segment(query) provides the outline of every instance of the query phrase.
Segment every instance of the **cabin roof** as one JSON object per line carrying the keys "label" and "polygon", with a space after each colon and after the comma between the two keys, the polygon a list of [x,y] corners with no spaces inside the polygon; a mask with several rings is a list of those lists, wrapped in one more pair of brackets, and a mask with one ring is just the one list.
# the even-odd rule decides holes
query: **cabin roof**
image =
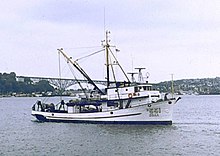
{"label": "cabin roof", "polygon": [[99,101],[74,101],[76,102],[71,102],[67,103],[67,106],[82,106],[89,105],[100,106],[102,103]]}

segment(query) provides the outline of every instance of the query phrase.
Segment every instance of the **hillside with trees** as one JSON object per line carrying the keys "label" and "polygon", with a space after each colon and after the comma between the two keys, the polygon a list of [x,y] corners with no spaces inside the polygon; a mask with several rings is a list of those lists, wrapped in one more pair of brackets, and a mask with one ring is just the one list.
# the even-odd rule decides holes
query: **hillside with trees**
{"label": "hillside with trees", "polygon": [[[0,73],[0,96],[6,95],[29,94],[29,95],[46,93],[50,92],[54,95],[58,95],[60,93],[57,93],[55,88],[54,87],[50,85],[48,81],[42,80],[38,82],[34,82],[28,78],[24,78],[24,80],[22,81],[17,81],[16,78],[16,74],[13,72],[9,73]],[[186,79],[178,80],[174,81],[174,91],[175,93],[184,94],[188,94],[209,95],[214,95],[219,94],[220,96],[220,76],[215,78],[191,79]],[[162,92],[171,92],[171,81],[167,81],[156,84],[153,85],[153,88]]]}
{"label": "hillside with trees", "polygon": [[36,83],[34,83],[29,79],[28,78],[24,79],[24,82],[16,81],[16,74],[13,72],[12,72],[8,74],[6,73],[0,73],[0,95],[9,95],[15,93],[23,93],[28,94],[37,93],[48,92],[52,92],[54,91],[54,87],[50,85],[48,81],[43,80]]}
{"label": "hillside with trees", "polygon": [[[215,77],[217,78],[211,78],[193,79],[186,79],[178,80],[174,81],[174,89],[175,93],[185,94],[189,94],[206,95],[213,95],[220,94],[220,77]],[[155,89],[158,89],[163,92],[170,92],[171,90],[171,81],[164,81],[166,82],[162,82],[155,85]]]}

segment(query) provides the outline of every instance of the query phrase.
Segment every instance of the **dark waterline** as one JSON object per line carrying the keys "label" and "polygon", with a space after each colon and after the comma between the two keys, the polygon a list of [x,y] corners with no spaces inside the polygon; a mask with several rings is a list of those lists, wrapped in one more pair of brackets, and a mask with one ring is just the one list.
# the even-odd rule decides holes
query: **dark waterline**
{"label": "dark waterline", "polygon": [[[184,96],[174,108],[173,121],[173,125],[124,125],[86,124],[37,122],[31,115],[31,107],[38,98],[0,98],[0,116],[1,120],[0,129],[0,141],[1,145],[0,150],[0,155],[54,155],[120,155],[156,155],[154,156],[163,155],[198,155],[202,156],[211,155],[219,155],[220,143],[220,96]],[[50,101],[55,103],[60,98],[54,97],[49,99]]]}

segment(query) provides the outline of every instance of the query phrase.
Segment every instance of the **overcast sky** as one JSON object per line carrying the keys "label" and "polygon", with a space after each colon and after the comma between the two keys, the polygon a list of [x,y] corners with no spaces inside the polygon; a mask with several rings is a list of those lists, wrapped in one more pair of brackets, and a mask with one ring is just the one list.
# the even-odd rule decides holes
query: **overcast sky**
{"label": "overcast sky", "polygon": [[[117,46],[120,51],[117,56],[122,65],[127,72],[132,71],[132,67],[146,67],[146,72],[150,72],[150,77],[149,81],[154,82],[166,81],[171,79],[171,74],[174,74],[174,79],[220,77],[220,0],[134,0],[95,0],[91,1],[85,0],[1,0],[0,11],[0,36],[1,51],[0,60],[0,72],[14,72],[18,75],[50,77],[58,77],[58,63],[57,48],[63,47],[66,52],[74,59],[100,49],[99,47],[91,49],[83,48],[78,47],[93,47],[100,46],[101,42],[104,38],[104,22],[106,29],[111,31],[110,37],[112,44]],[[90,59],[81,62],[93,79],[102,79],[105,73],[103,68],[93,69],[101,66],[97,63],[104,63],[96,60],[94,56]],[[67,71],[63,76],[68,76]],[[104,20],[104,9],[105,11],[105,23]]]}

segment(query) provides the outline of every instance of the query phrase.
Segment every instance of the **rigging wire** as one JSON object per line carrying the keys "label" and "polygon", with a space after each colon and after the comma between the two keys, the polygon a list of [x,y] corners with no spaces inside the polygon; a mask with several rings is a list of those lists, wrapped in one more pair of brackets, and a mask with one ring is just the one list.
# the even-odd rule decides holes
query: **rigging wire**
{"label": "rigging wire", "polygon": [[105,50],[106,49],[102,49],[102,50],[97,51],[90,54],[77,59],[74,61],[78,61],[86,58],[92,56]]}
{"label": "rigging wire", "polygon": [[116,78],[114,70],[113,65],[111,58],[110,59],[110,64],[112,72],[113,77],[115,82],[116,82]]}
{"label": "rigging wire", "polygon": [[113,64],[110,56],[110,63],[112,64],[110,64],[113,76],[116,86],[118,98],[120,99],[120,94],[119,96],[118,88],[116,82],[117,84],[115,73],[113,68]]}
{"label": "rigging wire", "polygon": [[88,47],[78,47],[68,48],[64,48],[67,49],[71,50],[78,49],[83,49],[96,48],[101,48],[103,46],[90,46]]}
{"label": "rigging wire", "polygon": [[74,77],[74,78],[79,85],[86,97],[86,99],[88,99],[88,95],[86,94],[85,90],[79,81],[76,77],[74,73],[74,71],[69,63],[69,61],[67,61],[68,66],[71,72]]}
{"label": "rigging wire", "polygon": [[45,98],[44,98],[42,102],[42,103],[46,103],[48,101],[50,97],[49,96]]}
{"label": "rigging wire", "polygon": [[116,61],[117,65],[118,65],[125,76],[128,81],[129,83],[130,81],[128,77],[120,64],[119,64],[117,59],[110,48],[109,49],[112,55]]}
{"label": "rigging wire", "polygon": [[62,95],[61,97],[62,92],[62,88],[61,79],[61,65],[60,52],[58,52],[59,66],[59,79],[60,87],[59,85],[60,89],[60,102],[62,99]]}

